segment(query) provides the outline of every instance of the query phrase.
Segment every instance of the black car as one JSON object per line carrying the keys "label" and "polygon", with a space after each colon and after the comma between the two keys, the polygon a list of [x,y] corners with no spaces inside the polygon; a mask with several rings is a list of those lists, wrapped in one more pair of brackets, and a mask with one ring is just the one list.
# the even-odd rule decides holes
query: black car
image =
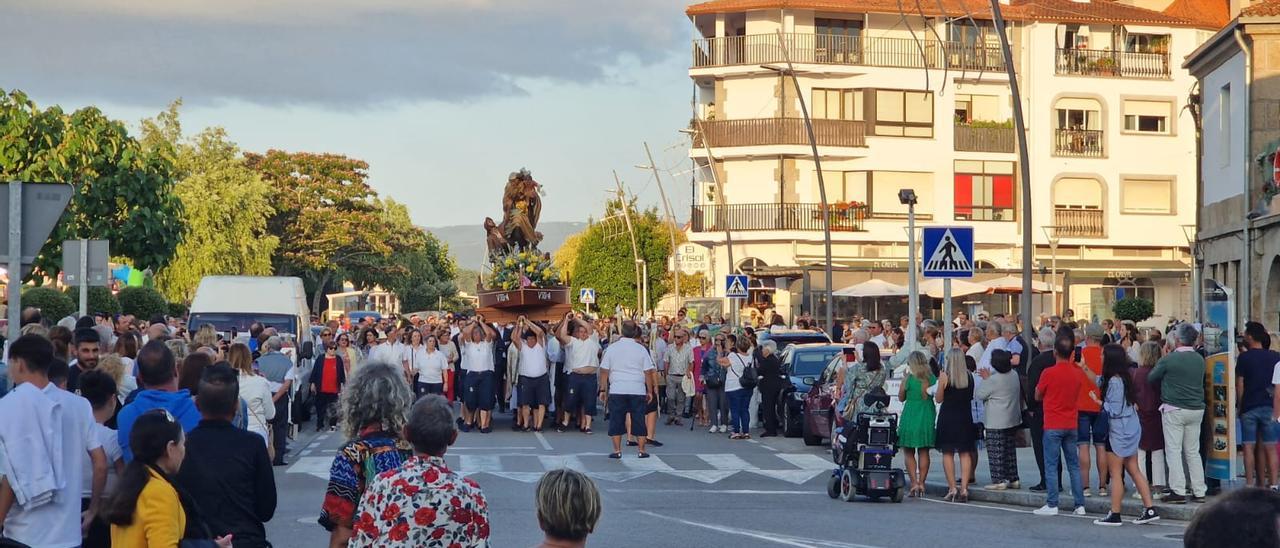
{"label": "black car", "polygon": [[778,412],[786,437],[798,437],[802,435],[804,420],[804,401],[805,397],[824,370],[836,355],[841,354],[847,345],[826,343],[819,344],[793,344],[781,353],[781,357],[783,372],[788,382],[784,386],[779,402]]}

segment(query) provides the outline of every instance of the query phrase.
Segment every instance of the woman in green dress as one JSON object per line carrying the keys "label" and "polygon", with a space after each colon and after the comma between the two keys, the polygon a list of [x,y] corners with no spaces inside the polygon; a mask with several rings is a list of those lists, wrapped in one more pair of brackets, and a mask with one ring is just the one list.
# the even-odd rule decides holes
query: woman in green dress
{"label": "woman in green dress", "polygon": [[910,497],[924,497],[925,484],[930,466],[930,449],[934,446],[936,409],[932,398],[926,391],[936,381],[930,369],[928,356],[920,351],[912,351],[907,358],[908,375],[901,384],[899,398],[904,404],[899,423],[899,446],[903,449],[908,473],[911,481]]}

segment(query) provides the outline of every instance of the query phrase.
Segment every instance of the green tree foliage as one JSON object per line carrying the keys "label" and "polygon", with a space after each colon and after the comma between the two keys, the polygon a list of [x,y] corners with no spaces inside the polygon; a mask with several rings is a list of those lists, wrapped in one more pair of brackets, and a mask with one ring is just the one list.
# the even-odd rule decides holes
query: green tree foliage
{"label": "green tree foliage", "polygon": [[1136,323],[1144,321],[1150,318],[1154,313],[1154,306],[1151,301],[1139,298],[1126,298],[1116,301],[1113,305],[1113,309],[1116,319],[1123,321],[1127,319]]}
{"label": "green tree foliage", "polygon": [[267,232],[267,221],[274,212],[271,200],[273,191],[258,173],[248,167],[237,146],[230,141],[222,128],[209,128],[192,138],[184,140],[178,118],[179,101],[155,118],[143,122],[143,142],[156,147],[166,147],[174,150],[177,182],[173,190],[182,203],[187,230],[171,261],[156,277],[156,286],[172,302],[189,302],[202,278],[211,275],[268,275],[272,273],[272,258],[280,238]]}
{"label": "green tree foliage", "polygon": [[[116,296],[107,287],[97,286],[90,286],[88,292],[88,308],[87,313],[91,315],[99,312],[103,312],[109,314],[118,314],[121,310],[120,304]],[[77,311],[79,304],[79,286],[65,288],[65,293],[75,304]]]}
{"label": "green tree foliage", "polygon": [[294,153],[271,150],[263,154],[249,153],[245,154],[248,167],[260,174],[273,190],[272,202],[277,207],[267,223],[267,232],[281,237],[271,262],[277,274],[302,276],[314,290],[311,310],[318,313],[321,309],[325,288],[345,273],[360,271],[364,266],[391,255],[393,249],[388,241],[392,236],[390,229],[381,222],[384,212],[376,200],[376,192],[366,183],[368,163],[336,154]]}
{"label": "green tree foliage", "polygon": [[[597,302],[595,306],[601,310],[611,311],[619,304],[629,310],[636,308],[637,293],[634,257],[630,240],[621,215],[623,203],[615,199],[606,205],[605,221],[594,223],[581,233],[577,255],[573,262],[572,295],[576,296],[580,288],[587,287],[596,289]],[[653,307],[668,290],[667,259],[671,252],[668,228],[654,208],[639,212],[632,201],[627,203],[640,257],[649,264],[649,307]]]}
{"label": "green tree foliage", "polygon": [[40,309],[43,317],[50,322],[56,322],[65,317],[74,314],[77,310],[77,304],[69,297],[62,292],[50,287],[32,287],[22,291],[21,302],[23,307],[34,307]]}
{"label": "green tree foliage", "polygon": [[380,223],[388,232],[386,242],[392,250],[387,256],[367,255],[355,258],[344,268],[348,279],[360,288],[367,289],[377,286],[396,293],[401,301],[401,309],[405,311],[436,310],[441,304],[452,302],[458,290],[454,282],[456,267],[444,244],[433,235],[411,223],[407,207],[390,199],[378,200]]}
{"label": "green tree foliage", "polygon": [[134,286],[121,289],[117,295],[122,313],[132,315],[140,319],[146,320],[157,314],[166,314],[169,308],[169,304],[158,290],[151,288]]}
{"label": "green tree foliage", "polygon": [[61,242],[67,239],[88,238],[109,240],[112,255],[128,258],[140,269],[157,269],[168,263],[182,237],[181,204],[173,192],[173,150],[166,147],[145,147],[131,136],[122,122],[109,119],[95,107],[85,107],[68,114],[56,106],[41,109],[21,91],[0,91],[0,179],[34,182],[62,182],[74,184],[78,188],[65,213],[37,258],[36,270],[48,275],[56,275],[61,269]]}

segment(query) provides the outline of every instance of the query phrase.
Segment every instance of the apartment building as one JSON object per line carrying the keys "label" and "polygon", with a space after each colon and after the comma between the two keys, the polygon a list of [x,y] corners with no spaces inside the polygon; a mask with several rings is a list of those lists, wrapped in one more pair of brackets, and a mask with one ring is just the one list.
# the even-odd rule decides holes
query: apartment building
{"label": "apartment building", "polygon": [[[696,31],[689,74],[697,88],[690,155],[698,165],[688,238],[711,249],[713,281],[734,270],[753,274],[752,302],[788,313],[822,310],[823,216],[818,180],[792,77],[796,78],[813,120],[832,222],[834,288],[873,278],[905,285],[907,266],[906,208],[896,197],[903,187],[915,191],[917,224],[974,226],[979,281],[1032,268],[1038,280],[1057,281],[1061,291],[1032,303],[1035,309],[1073,308],[1078,317],[1107,317],[1116,298],[1139,296],[1156,302],[1156,322],[1191,314],[1189,241],[1196,216],[1196,127],[1185,107],[1196,81],[1180,62],[1226,21],[1226,0],[1141,0],[1140,6],[1109,1],[1031,0],[1003,4],[1025,116],[1030,157],[1030,196],[1021,191],[1010,87],[988,3],[975,0],[916,2],[813,0],[713,0],[686,8]],[[1035,264],[1022,265],[1022,202],[1031,202]],[[1010,297],[990,296],[970,302],[996,312],[1017,306]],[[794,77],[779,71],[788,57],[795,65]],[[731,264],[725,229],[733,243]],[[837,302],[836,311],[846,312],[848,303]]]}
{"label": "apartment building", "polygon": [[1280,327],[1280,197],[1280,157],[1280,56],[1271,54],[1280,51],[1280,1],[1273,0],[1244,7],[1237,17],[1193,53],[1184,64],[1199,81],[1198,93],[1202,132],[1199,196],[1201,206],[1196,250],[1204,278],[1233,289],[1237,299],[1237,320],[1261,320],[1272,331]]}

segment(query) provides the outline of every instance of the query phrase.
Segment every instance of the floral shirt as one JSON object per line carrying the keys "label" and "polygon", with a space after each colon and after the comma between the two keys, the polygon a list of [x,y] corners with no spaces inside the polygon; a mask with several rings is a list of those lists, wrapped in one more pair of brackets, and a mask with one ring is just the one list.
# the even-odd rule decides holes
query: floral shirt
{"label": "floral shirt", "polygon": [[331,532],[336,526],[352,527],[357,503],[369,484],[381,473],[395,469],[411,456],[412,450],[408,443],[389,433],[381,431],[377,425],[362,430],[358,438],[344,445],[335,456],[330,472],[330,477],[324,498],[319,523]]}
{"label": "floral shirt", "polygon": [[351,548],[368,547],[389,548],[406,547],[487,547],[490,529],[486,502],[478,484],[451,471],[441,457],[413,456],[398,469],[382,473],[366,490],[361,500],[352,538],[349,543]]}

